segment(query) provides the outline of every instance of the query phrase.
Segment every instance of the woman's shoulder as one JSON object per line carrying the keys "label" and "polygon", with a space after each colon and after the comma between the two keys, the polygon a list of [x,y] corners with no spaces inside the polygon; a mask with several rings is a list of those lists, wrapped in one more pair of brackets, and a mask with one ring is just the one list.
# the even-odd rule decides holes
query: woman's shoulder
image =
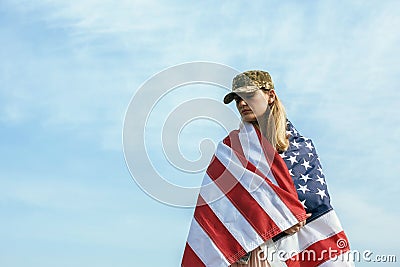
{"label": "woman's shoulder", "polygon": [[287,119],[286,124],[286,134],[290,135],[289,136],[289,139],[301,139],[305,141],[310,140],[311,142],[311,139],[307,137],[300,133],[289,119]]}
{"label": "woman's shoulder", "polygon": [[311,139],[311,138],[305,136],[298,131],[291,121],[287,119],[286,132],[287,136],[288,134],[290,146],[294,146],[293,145],[297,148],[300,146],[304,146],[313,147],[313,142]]}
{"label": "woman's shoulder", "polygon": [[230,146],[231,146],[231,142],[233,141],[231,141],[233,137],[234,136],[238,135],[239,131],[239,129],[235,129],[237,130],[232,130],[222,141],[225,145]]}

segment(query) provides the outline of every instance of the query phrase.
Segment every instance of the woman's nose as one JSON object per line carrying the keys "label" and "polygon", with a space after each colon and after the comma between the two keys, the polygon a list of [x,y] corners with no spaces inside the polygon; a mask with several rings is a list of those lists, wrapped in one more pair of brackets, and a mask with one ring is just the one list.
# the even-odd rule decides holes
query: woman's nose
{"label": "woman's nose", "polygon": [[238,103],[239,106],[244,106],[248,104],[242,99],[240,99]]}

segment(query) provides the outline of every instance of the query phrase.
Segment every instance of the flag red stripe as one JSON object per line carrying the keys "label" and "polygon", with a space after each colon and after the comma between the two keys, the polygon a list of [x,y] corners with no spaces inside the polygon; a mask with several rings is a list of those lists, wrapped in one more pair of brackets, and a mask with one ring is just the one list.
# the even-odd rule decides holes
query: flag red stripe
{"label": "flag red stripe", "polygon": [[280,187],[285,190],[296,195],[297,193],[287,167],[284,161],[277,152],[268,141],[256,127],[254,127],[259,141],[263,150],[265,157],[268,163],[271,167],[271,170]]}
{"label": "flag red stripe", "polygon": [[286,164],[265,137],[263,137],[259,129],[255,127],[253,128],[255,129],[266,159],[271,169],[271,171],[277,182],[279,186],[271,185],[271,186],[280,198],[291,211],[296,218],[300,221],[306,219],[306,213],[302,204],[298,199],[298,195],[292,179],[290,175]]}
{"label": "flag red stripe", "polygon": [[338,248],[338,242],[343,239],[348,245],[348,241],[344,231],[342,231],[326,239],[321,240],[313,244],[301,252],[290,259],[287,260],[286,263],[289,267],[314,267],[318,266],[328,260],[337,257],[341,254],[350,250],[349,246],[347,245],[343,248]]}
{"label": "flag red stripe", "polygon": [[240,183],[225,167],[215,156],[213,158],[207,170],[209,176],[232,203],[253,227],[256,232],[265,240],[269,239],[282,231],[274,222],[258,203]]}
{"label": "flag red stripe", "polygon": [[229,136],[229,142],[227,142],[227,145],[232,148],[232,149],[244,167],[249,170],[259,175],[265,179],[267,181],[269,181],[269,179],[249,161],[247,159],[244,153],[238,134],[238,132],[232,132]]}
{"label": "flag red stripe", "polygon": [[192,266],[201,267],[206,267],[206,266],[196,254],[193,250],[188,243],[186,243],[181,266],[184,267],[194,267]]}
{"label": "flag red stripe", "polygon": [[[270,181],[265,175],[250,162],[246,159],[239,139],[238,132],[234,132],[229,135],[229,142],[226,142],[227,145],[231,147],[245,168],[257,174],[263,178],[279,197],[282,201],[290,210],[295,217],[300,221],[306,219],[306,213],[302,204],[298,199],[298,195],[295,188],[293,181],[289,173],[286,165],[282,158],[278,154],[274,152],[275,157],[271,165],[271,161],[267,159],[269,166],[270,164],[271,171],[277,181],[279,186],[277,186]],[[265,157],[270,156],[266,154],[268,149],[268,147],[272,148],[270,144],[264,138],[264,142],[263,147]],[[262,139],[260,136],[258,140]],[[260,133],[257,131],[257,135]]]}
{"label": "flag red stripe", "polygon": [[[197,207],[194,216],[198,223],[229,262],[231,263],[235,262],[246,253],[244,249],[231,233],[227,229],[225,226],[214,213],[210,207],[206,204]],[[204,203],[206,202],[199,194],[199,202]]]}
{"label": "flag red stripe", "polygon": [[229,134],[223,141],[226,145],[232,148],[234,148],[233,150],[243,156],[244,156],[244,152],[240,142],[238,134],[239,134],[239,130],[235,130],[230,133]]}
{"label": "flag red stripe", "polygon": [[288,171],[288,169],[283,159],[276,153],[274,160],[274,164],[272,164],[271,170],[280,187],[273,186],[274,191],[276,192],[285,204],[291,210],[294,215],[299,214],[297,217],[300,221],[306,219],[305,213],[306,213],[304,208],[300,201],[299,202],[297,191],[295,187],[292,179]]}

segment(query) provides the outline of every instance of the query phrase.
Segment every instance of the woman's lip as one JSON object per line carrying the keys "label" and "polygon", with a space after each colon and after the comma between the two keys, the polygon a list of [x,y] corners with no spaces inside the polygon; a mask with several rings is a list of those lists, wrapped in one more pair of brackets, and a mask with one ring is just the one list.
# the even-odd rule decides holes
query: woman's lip
{"label": "woman's lip", "polygon": [[242,110],[241,113],[244,113],[251,112],[251,110]]}

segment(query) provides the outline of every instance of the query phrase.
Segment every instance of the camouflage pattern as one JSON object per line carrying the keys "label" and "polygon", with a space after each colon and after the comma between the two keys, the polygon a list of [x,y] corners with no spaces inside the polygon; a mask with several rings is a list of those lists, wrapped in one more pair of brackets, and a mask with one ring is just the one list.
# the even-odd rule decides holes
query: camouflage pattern
{"label": "camouflage pattern", "polygon": [[224,97],[224,103],[227,104],[231,102],[234,98],[235,93],[246,93],[246,92],[250,93],[255,91],[259,89],[263,89],[267,90],[274,89],[274,84],[270,75],[268,72],[259,70],[250,70],[237,75],[234,78],[232,84],[232,92],[228,94]]}

